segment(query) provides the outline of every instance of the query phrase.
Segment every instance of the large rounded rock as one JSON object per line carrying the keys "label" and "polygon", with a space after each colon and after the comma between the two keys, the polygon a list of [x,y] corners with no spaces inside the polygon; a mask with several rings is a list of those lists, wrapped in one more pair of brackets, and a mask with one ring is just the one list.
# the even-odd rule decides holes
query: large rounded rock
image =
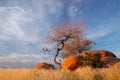
{"label": "large rounded rock", "polygon": [[74,55],[71,56],[65,59],[64,60],[61,64],[62,68],[65,69],[73,70],[79,67],[78,62],[79,58],[78,60],[78,56]]}
{"label": "large rounded rock", "polygon": [[[109,51],[105,50],[91,50],[80,54],[80,56],[85,56],[89,54],[92,55],[96,54],[100,54],[101,55],[100,62],[101,67],[108,67],[119,61],[120,61],[116,56],[115,54]],[[86,55],[86,53],[87,53],[87,54]]]}
{"label": "large rounded rock", "polygon": [[91,50],[80,54],[81,56],[85,56],[85,53],[90,54],[94,54],[99,53],[103,59],[103,57],[115,57],[116,59],[116,55],[113,53],[109,51],[105,50]]}
{"label": "large rounded rock", "polygon": [[37,70],[42,69],[46,69],[50,70],[51,69],[55,69],[54,65],[47,63],[44,62],[40,63],[34,66],[33,69]]}
{"label": "large rounded rock", "polygon": [[87,51],[83,53],[82,53],[79,55],[73,55],[63,60],[63,62],[61,64],[62,68],[65,69],[74,70],[78,68],[79,67],[84,67],[79,65],[81,59],[80,58],[82,57],[94,55],[93,56],[96,54],[100,54],[101,58],[100,56],[99,63],[97,60],[97,62],[100,68],[101,67],[109,67],[109,65],[112,65],[117,62],[120,61],[120,59],[116,58],[116,55],[113,53],[109,51],[103,50],[89,50],[91,51]]}

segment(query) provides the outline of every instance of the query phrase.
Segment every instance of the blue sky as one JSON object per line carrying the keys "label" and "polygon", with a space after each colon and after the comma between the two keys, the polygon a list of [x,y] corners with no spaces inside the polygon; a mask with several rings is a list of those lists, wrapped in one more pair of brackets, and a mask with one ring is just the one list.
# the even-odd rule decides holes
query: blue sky
{"label": "blue sky", "polygon": [[83,21],[84,25],[87,29],[86,33],[86,37],[96,42],[96,45],[92,47],[94,48],[92,49],[103,49],[108,50],[114,52],[119,58],[120,56],[120,30],[119,32],[120,26],[120,0],[0,0],[0,67],[30,67],[39,62],[45,61],[48,62],[53,63],[52,58],[53,60],[53,54],[44,54],[39,51],[44,47],[47,46],[51,49],[50,43],[49,46],[45,42],[45,37],[49,34],[50,26],[53,25],[59,24],[68,19],[72,19],[71,20],[76,22]]}

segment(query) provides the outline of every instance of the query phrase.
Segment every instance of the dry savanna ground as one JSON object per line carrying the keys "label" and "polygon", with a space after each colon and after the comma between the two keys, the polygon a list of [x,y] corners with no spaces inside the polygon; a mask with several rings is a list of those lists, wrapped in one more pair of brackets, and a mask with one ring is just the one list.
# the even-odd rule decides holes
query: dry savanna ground
{"label": "dry savanna ground", "polygon": [[0,69],[0,80],[120,80],[120,69],[109,68],[103,69],[93,69],[89,67],[85,67],[87,68],[78,69],[74,71],[60,70],[40,70],[24,69]]}

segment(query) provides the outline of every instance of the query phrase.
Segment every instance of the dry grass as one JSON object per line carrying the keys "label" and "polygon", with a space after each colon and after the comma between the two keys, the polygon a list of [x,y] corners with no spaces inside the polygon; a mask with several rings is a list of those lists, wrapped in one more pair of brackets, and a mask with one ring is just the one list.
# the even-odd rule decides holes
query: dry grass
{"label": "dry grass", "polygon": [[75,71],[69,72],[71,71],[61,70],[40,70],[24,69],[0,69],[0,80],[120,80],[120,69],[115,69],[111,68],[105,69],[93,69],[88,67],[86,68],[78,69]]}

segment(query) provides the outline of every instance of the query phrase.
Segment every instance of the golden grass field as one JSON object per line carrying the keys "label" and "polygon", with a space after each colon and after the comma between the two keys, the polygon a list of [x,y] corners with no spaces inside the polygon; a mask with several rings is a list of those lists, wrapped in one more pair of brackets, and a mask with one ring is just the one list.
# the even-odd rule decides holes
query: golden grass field
{"label": "golden grass field", "polygon": [[24,69],[0,69],[0,80],[120,80],[120,69],[107,68],[105,69],[93,69],[89,67],[85,67],[87,68],[78,69],[74,71],[70,71],[72,72],[65,70],[40,70]]}

